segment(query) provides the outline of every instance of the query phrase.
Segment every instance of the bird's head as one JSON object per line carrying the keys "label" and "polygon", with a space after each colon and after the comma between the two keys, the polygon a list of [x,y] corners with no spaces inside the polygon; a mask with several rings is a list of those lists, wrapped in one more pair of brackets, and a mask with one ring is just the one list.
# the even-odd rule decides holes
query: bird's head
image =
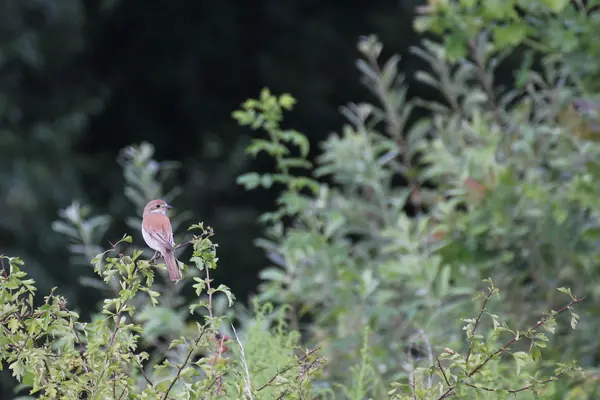
{"label": "bird's head", "polygon": [[158,199],[150,201],[146,206],[145,206],[143,214],[146,215],[150,214],[159,213],[165,215],[166,215],[167,210],[173,208],[164,201],[159,199]]}

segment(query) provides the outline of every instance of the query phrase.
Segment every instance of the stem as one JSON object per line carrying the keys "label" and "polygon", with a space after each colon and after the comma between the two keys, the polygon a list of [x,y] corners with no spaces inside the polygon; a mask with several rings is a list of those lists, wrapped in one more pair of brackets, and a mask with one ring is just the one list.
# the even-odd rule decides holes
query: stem
{"label": "stem", "polygon": [[[517,340],[517,336],[514,336],[511,340],[495,352],[490,355],[480,364],[473,369],[466,377],[470,377],[480,370],[484,366],[495,356],[501,353],[507,349],[510,345],[514,344]],[[569,302],[569,303],[558,310],[550,314],[553,315],[540,319],[534,326],[529,329],[529,331],[534,331],[538,328],[543,325],[551,318],[569,308],[573,305],[580,302],[584,300],[575,298]]]}
{"label": "stem", "polygon": [[472,349],[474,334],[475,336],[476,329],[483,314],[486,311],[486,307],[487,303],[491,296],[494,292],[493,290],[489,290],[489,292],[482,304],[480,312],[477,318],[476,319],[475,323],[471,332],[471,338],[466,358],[466,363],[468,363]]}
{"label": "stem", "polygon": [[163,400],[167,400],[169,393],[172,389],[180,377],[182,371],[186,366],[191,358],[192,355],[195,349],[203,336],[205,331],[203,330],[198,337],[195,342],[193,346],[190,346],[190,348],[185,359],[183,364],[178,368],[178,371],[176,376],[173,380],[165,393],[163,397]]}

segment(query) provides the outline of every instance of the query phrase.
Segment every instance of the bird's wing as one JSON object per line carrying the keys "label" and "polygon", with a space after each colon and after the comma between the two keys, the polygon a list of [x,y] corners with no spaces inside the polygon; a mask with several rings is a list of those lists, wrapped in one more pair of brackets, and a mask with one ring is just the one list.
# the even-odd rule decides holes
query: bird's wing
{"label": "bird's wing", "polygon": [[143,225],[145,230],[152,236],[157,240],[165,244],[169,244],[173,247],[174,242],[171,223],[168,217],[162,214],[151,214],[143,217]]}

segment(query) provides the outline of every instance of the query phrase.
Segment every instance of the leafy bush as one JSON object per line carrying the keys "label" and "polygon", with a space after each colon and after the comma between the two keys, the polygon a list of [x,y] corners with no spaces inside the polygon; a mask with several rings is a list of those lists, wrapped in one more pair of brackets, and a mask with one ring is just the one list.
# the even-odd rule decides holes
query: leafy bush
{"label": "leafy bush", "polygon": [[[595,374],[600,345],[595,305],[598,301],[598,199],[599,155],[594,63],[589,61],[596,48],[592,35],[599,16],[590,0],[582,11],[575,1],[504,2],[434,1],[415,26],[444,36],[445,44],[427,40],[411,54],[427,66],[414,79],[436,90],[441,99],[408,98],[408,84],[398,70],[398,55],[382,60],[382,44],[374,37],[362,38],[357,45],[362,57],[356,62],[364,83],[377,99],[371,103],[351,103],[341,109],[349,122],[323,142],[314,166],[308,158],[310,144],[302,133],[283,127],[283,114],[296,103],[291,95],[274,96],[267,89],[232,114],[240,124],[266,131],[266,139],[256,137],[248,148],[249,155],[273,157],[277,171],[271,174],[247,173],[238,179],[247,189],[281,187],[276,209],[261,216],[266,236],[257,241],[274,264],[261,272],[263,283],[251,309],[230,309],[234,297],[226,287],[214,284],[208,273],[217,266],[212,232],[198,224],[199,236],[177,240],[195,249],[185,275],[199,297],[190,305],[183,300],[184,285],[155,282],[155,270],[136,248],[125,248],[129,235],[94,260],[100,280],[86,278],[85,283],[106,289],[103,311],[84,324],[55,292],[39,306],[34,304],[34,284],[22,271],[17,258],[2,258],[10,264],[1,280],[2,310],[1,359],[17,378],[47,398],[87,394],[88,398],[200,398],[289,399],[312,398],[376,399],[515,398],[595,398],[600,391],[595,380],[584,380],[584,372]],[[150,145],[129,148],[123,155],[128,198],[138,207],[148,198],[163,196],[161,169],[173,167],[154,163]],[[74,203],[53,227],[73,240],[72,252],[81,262],[99,250],[97,241],[107,220]],[[494,82],[495,73],[509,57],[523,62],[511,88],[498,88]],[[554,38],[541,47],[540,26],[554,26]],[[237,331],[228,324],[234,316],[241,323]],[[573,36],[565,26],[580,26]],[[137,230],[140,222],[132,219],[129,225]]]}
{"label": "leafy bush", "polygon": [[[288,317],[309,344],[321,344],[329,362],[325,368],[323,385],[342,398],[386,398],[390,382],[412,382],[416,397],[426,398],[423,390],[456,387],[444,395],[490,396],[488,388],[500,394],[534,392],[550,364],[541,361],[538,346],[545,346],[545,334],[525,330],[530,346],[509,346],[519,362],[517,371],[506,363],[492,366],[483,376],[470,376],[480,361],[492,354],[504,361],[494,342],[500,332],[522,339],[515,327],[531,326],[545,311],[563,309],[559,286],[565,286],[588,299],[581,305],[586,316],[573,335],[558,329],[558,339],[546,347],[544,357],[559,366],[545,376],[562,376],[579,358],[588,372],[596,373],[599,347],[594,305],[598,300],[598,203],[598,110],[589,57],[593,57],[591,33],[600,14],[592,1],[578,7],[578,2],[441,2],[431,2],[427,14],[415,21],[419,29],[445,35],[444,45],[426,39],[411,54],[427,66],[414,76],[418,83],[434,89],[441,98],[407,98],[408,85],[398,70],[398,55],[382,61],[382,45],[374,36],[359,40],[361,80],[377,99],[376,103],[351,103],[341,109],[349,123],[322,143],[315,167],[306,158],[308,144],[301,133],[282,127],[282,113],[294,104],[289,94],[277,97],[264,90],[259,98],[246,101],[233,115],[240,124],[267,131],[267,139],[256,139],[247,150],[250,155],[265,153],[276,160],[277,173],[262,175],[250,172],[238,179],[248,189],[283,184],[276,210],[261,218],[267,224],[266,237],[257,241],[274,264],[263,271],[260,299],[291,308]],[[473,334],[465,342],[460,335],[462,321],[468,319],[467,334],[474,320],[467,317],[479,311],[469,301],[482,279],[489,277],[500,289],[501,307],[477,361],[466,361]],[[546,399],[598,394],[597,384],[575,380],[555,384],[553,378],[545,382]],[[523,63],[510,88],[496,87],[494,78],[507,59]],[[541,49],[534,45],[544,31],[533,29],[544,23],[562,27],[552,32],[554,40]],[[432,354],[453,360],[452,379],[440,375],[449,367],[437,363]],[[569,53],[561,50],[558,45],[568,37],[572,41]],[[513,37],[524,24],[528,24],[518,40]],[[438,376],[435,382],[428,381],[435,371]],[[568,29],[579,26],[574,37]]]}
{"label": "leafy bush", "polygon": [[[53,292],[38,306],[34,305],[35,285],[21,269],[23,265],[22,260],[1,256],[5,274],[1,277],[2,321],[3,331],[0,337],[0,360],[7,363],[15,378],[31,389],[30,393],[45,399],[86,397],[92,399],[117,398],[152,399],[185,398],[251,398],[255,387],[263,398],[273,398],[287,392],[289,399],[310,391],[310,381],[321,365],[321,360],[311,350],[296,358],[295,351],[298,345],[298,333],[286,331],[283,320],[274,331],[264,324],[264,307],[257,309],[256,317],[247,327],[246,351],[236,332],[234,338],[220,333],[227,318],[215,314],[213,304],[217,293],[223,293],[231,306],[235,296],[223,285],[215,286],[208,272],[216,267],[215,244],[211,242],[212,230],[195,224],[190,228],[201,231],[188,242],[194,249],[192,261],[197,270],[205,272],[205,278],[193,277],[197,301],[188,306],[193,315],[200,306],[206,310],[186,327],[180,327],[181,337],[161,343],[160,335],[178,328],[172,324],[182,323],[179,318],[173,318],[167,327],[156,326],[161,318],[157,314],[166,312],[169,304],[159,304],[160,293],[152,288],[155,277],[154,266],[140,257],[142,252],[134,249],[130,256],[118,250],[124,243],[131,242],[131,236],[125,237],[111,248],[94,259],[95,271],[106,282],[116,280],[120,289],[116,296],[105,300],[101,313],[94,316],[90,322],[81,322],[77,313],[69,309],[65,298]],[[291,379],[297,375],[301,374],[301,379]]]}

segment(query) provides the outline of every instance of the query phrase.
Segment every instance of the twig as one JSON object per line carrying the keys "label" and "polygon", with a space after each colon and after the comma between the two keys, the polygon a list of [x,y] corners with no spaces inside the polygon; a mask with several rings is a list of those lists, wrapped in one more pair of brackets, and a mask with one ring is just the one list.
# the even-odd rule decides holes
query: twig
{"label": "twig", "polygon": [[86,358],[85,353],[86,348],[85,347],[81,341],[77,330],[75,326],[75,322],[71,319],[71,326],[75,335],[77,341],[81,347],[79,352],[82,360],[84,369],[86,373],[89,373],[88,363]]}
{"label": "twig", "polygon": [[469,346],[466,357],[466,363],[468,363],[472,349],[473,343],[473,338],[475,334],[478,325],[482,316],[487,309],[486,308],[488,302],[490,298],[494,293],[494,289],[490,289],[488,294],[485,298],[482,304],[480,312],[476,319],[471,332],[471,338]]}
{"label": "twig", "polygon": [[0,257],[0,262],[2,266],[2,270],[4,278],[8,278],[8,274],[5,267],[4,262],[4,254],[1,254]]}
{"label": "twig", "polygon": [[444,370],[438,357],[436,356],[437,365],[440,370],[442,373],[444,379],[447,385],[450,387],[451,385]]}
{"label": "twig", "polygon": [[179,249],[187,246],[192,243],[193,243],[194,240],[198,238],[195,235],[194,238],[186,242],[180,244],[176,246],[173,250],[174,251],[179,250]]}
{"label": "twig", "polygon": [[110,241],[107,242],[111,245],[111,246],[114,251],[116,252],[120,259],[123,259],[124,256],[123,255],[118,249],[116,245],[117,244],[114,244]]}
{"label": "twig", "polygon": [[[547,316],[542,318],[527,331],[534,331],[547,322],[551,318],[552,318],[576,304],[583,301],[586,298],[573,298],[570,302],[561,308],[555,311],[553,311]],[[516,335],[499,349],[491,354],[482,362],[471,370],[466,377],[470,377],[483,368],[492,358],[506,350],[509,346],[513,344],[518,340]],[[438,366],[442,372],[448,388],[437,400],[442,400],[452,396],[454,397],[456,385],[450,385],[445,372],[442,367],[438,358],[437,361]],[[473,388],[493,392],[507,389],[495,389],[487,387],[481,387],[463,381],[464,384]],[[507,390],[508,392],[513,394],[530,389],[535,385],[531,384],[518,389]],[[540,382],[534,384],[544,384],[559,378],[563,374],[562,372],[555,376]],[[484,301],[482,308],[482,310],[485,308],[485,304],[493,292],[492,290],[491,293]],[[477,319],[478,321],[484,311],[483,311]]]}
{"label": "twig", "polygon": [[[289,365],[282,370],[278,372],[266,383],[256,390],[260,391],[271,385],[272,382],[279,376],[285,373],[295,367],[297,365]],[[305,355],[297,362],[301,363],[306,361],[310,355],[311,355],[322,348],[318,346],[315,348],[305,353]]]}
{"label": "twig", "polygon": [[494,392],[502,390],[503,391],[514,394],[531,389],[535,385],[542,385],[553,381],[557,379],[565,373],[563,371],[555,376],[549,378],[545,380],[537,382],[528,385],[517,389],[509,389],[493,388],[475,385],[467,382],[462,382],[466,385],[475,389],[479,389],[490,392]]}
{"label": "twig", "polygon": [[[503,352],[511,345],[517,341],[517,336],[515,335],[512,339],[499,349],[493,353],[489,355],[486,359],[472,370],[466,377],[470,377],[480,370],[484,366],[494,357],[499,354]],[[552,315],[547,317],[541,318],[534,326],[529,329],[529,331],[534,331],[538,328],[543,325],[551,318],[569,308],[573,305],[580,302],[584,300],[584,298],[580,299],[575,298],[569,302],[569,303],[558,310],[551,313]]]}
{"label": "twig", "polygon": [[135,357],[137,363],[144,378],[148,384],[152,387],[154,387],[153,382],[148,378],[142,365],[137,357]]}
{"label": "twig", "polygon": [[453,386],[451,387],[450,387],[436,400],[441,400],[445,399],[454,395],[454,393],[455,387]]}
{"label": "twig", "polygon": [[289,392],[286,390],[284,391],[283,392],[279,397],[278,396],[276,400],[280,400],[284,398],[283,397]]}
{"label": "twig", "polygon": [[173,388],[177,381],[180,377],[182,371],[188,363],[192,356],[195,350],[196,345],[197,346],[204,334],[205,330],[202,330],[195,342],[193,346],[191,346],[185,359],[181,366],[178,369],[177,375],[176,376],[171,383],[164,395],[163,400],[166,400],[170,391]]}
{"label": "twig", "polygon": [[212,303],[212,297],[211,284],[210,286],[211,280],[209,274],[209,268],[205,267],[206,272],[206,276],[205,281],[207,286],[208,298],[208,309],[209,315],[211,319],[213,318]]}

